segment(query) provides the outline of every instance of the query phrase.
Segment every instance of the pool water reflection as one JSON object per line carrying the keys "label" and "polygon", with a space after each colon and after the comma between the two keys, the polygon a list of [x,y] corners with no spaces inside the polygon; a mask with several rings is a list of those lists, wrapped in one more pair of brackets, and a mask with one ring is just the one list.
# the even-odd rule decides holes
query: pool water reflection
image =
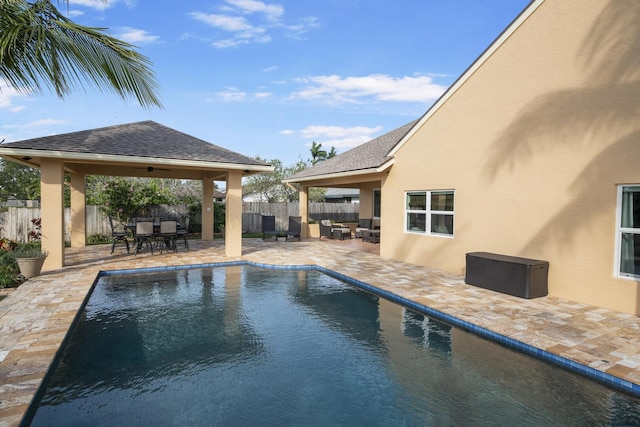
{"label": "pool water reflection", "polygon": [[358,289],[316,270],[273,270],[241,265],[101,276],[63,352],[29,412],[25,424],[46,425],[410,425],[640,425],[640,401],[562,369],[521,354]]}

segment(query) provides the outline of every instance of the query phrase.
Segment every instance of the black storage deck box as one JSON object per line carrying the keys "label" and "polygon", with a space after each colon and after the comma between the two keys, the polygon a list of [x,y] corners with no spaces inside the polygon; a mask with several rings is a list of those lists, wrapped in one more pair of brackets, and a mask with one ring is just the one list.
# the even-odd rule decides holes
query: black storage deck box
{"label": "black storage deck box", "polygon": [[548,261],[537,260],[483,252],[466,253],[466,266],[465,283],[527,299],[545,296],[548,294],[548,271],[549,265]]}

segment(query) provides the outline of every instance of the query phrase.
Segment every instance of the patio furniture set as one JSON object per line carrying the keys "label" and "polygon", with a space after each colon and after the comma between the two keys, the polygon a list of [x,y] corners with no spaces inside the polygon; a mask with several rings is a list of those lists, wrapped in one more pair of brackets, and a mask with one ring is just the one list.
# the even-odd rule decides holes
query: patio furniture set
{"label": "patio furniture set", "polygon": [[[343,240],[347,238],[351,239],[352,235],[351,228],[339,223],[334,223],[330,220],[320,220],[320,240],[323,236],[332,239],[336,239]],[[379,227],[372,228],[372,219],[359,219],[359,221],[354,234],[356,238],[362,238],[363,242],[378,243],[380,242],[380,231]]]}
{"label": "patio furniture set", "polygon": [[178,244],[182,244],[189,251],[189,246],[187,237],[188,233],[188,219],[183,223],[179,222],[177,218],[173,217],[160,218],[143,217],[135,218],[133,222],[123,225],[109,216],[109,221],[112,232],[112,244],[111,253],[113,254],[116,244],[120,242],[124,243],[129,254],[131,249],[129,243],[130,238],[133,242],[134,252],[136,255],[147,247],[153,256],[154,249],[159,250],[161,254],[164,250],[169,250],[177,252]]}

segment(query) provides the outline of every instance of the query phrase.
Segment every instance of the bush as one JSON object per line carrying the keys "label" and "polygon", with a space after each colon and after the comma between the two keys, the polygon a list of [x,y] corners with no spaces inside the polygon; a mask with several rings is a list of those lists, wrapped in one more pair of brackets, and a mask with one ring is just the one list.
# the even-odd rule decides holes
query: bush
{"label": "bush", "polygon": [[7,287],[14,287],[20,284],[19,275],[19,270],[16,262],[12,254],[13,248],[18,245],[7,239],[0,239],[0,289]]}
{"label": "bush", "polygon": [[111,240],[108,236],[101,234],[93,234],[87,237],[87,243],[88,245],[92,245],[103,244],[111,242]]}
{"label": "bush", "polygon": [[0,250],[11,251],[17,246],[17,243],[11,240],[6,238],[2,238],[1,240],[0,238]]}

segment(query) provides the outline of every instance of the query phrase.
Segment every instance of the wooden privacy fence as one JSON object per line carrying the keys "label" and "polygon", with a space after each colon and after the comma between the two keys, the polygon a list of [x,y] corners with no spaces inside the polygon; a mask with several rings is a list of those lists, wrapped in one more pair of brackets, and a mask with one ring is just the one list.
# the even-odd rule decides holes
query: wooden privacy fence
{"label": "wooden privacy fence", "polygon": [[[289,216],[300,216],[299,206],[298,202],[282,203],[250,202],[243,202],[243,232],[248,233],[256,233],[261,232],[262,215],[274,215],[276,218],[276,229],[285,231],[288,227],[288,220]],[[309,218],[315,220],[330,219],[337,222],[357,221],[359,213],[359,204],[355,203],[319,203],[311,202],[309,205]]]}
{"label": "wooden privacy fence", "polygon": [[[243,232],[250,233],[261,233],[261,215],[274,215],[276,219],[276,228],[283,230],[287,229],[289,216],[299,216],[299,203],[292,203],[244,202],[242,218]],[[40,208],[22,207],[10,207],[5,211],[0,213],[0,238],[4,237],[16,241],[23,242],[28,240],[28,233],[36,228],[30,220],[41,217]],[[309,203],[309,217],[314,220],[329,219],[339,222],[357,221],[358,217],[359,207],[358,203]],[[99,206],[86,206],[86,236],[97,235],[110,236],[111,232],[108,219],[103,213]],[[188,213],[188,207],[184,205],[175,206],[160,206],[150,209],[149,216],[158,216],[171,215],[182,217]],[[65,230],[65,240],[70,241],[70,209],[66,207],[64,216]],[[200,217],[191,220],[200,223]]]}

